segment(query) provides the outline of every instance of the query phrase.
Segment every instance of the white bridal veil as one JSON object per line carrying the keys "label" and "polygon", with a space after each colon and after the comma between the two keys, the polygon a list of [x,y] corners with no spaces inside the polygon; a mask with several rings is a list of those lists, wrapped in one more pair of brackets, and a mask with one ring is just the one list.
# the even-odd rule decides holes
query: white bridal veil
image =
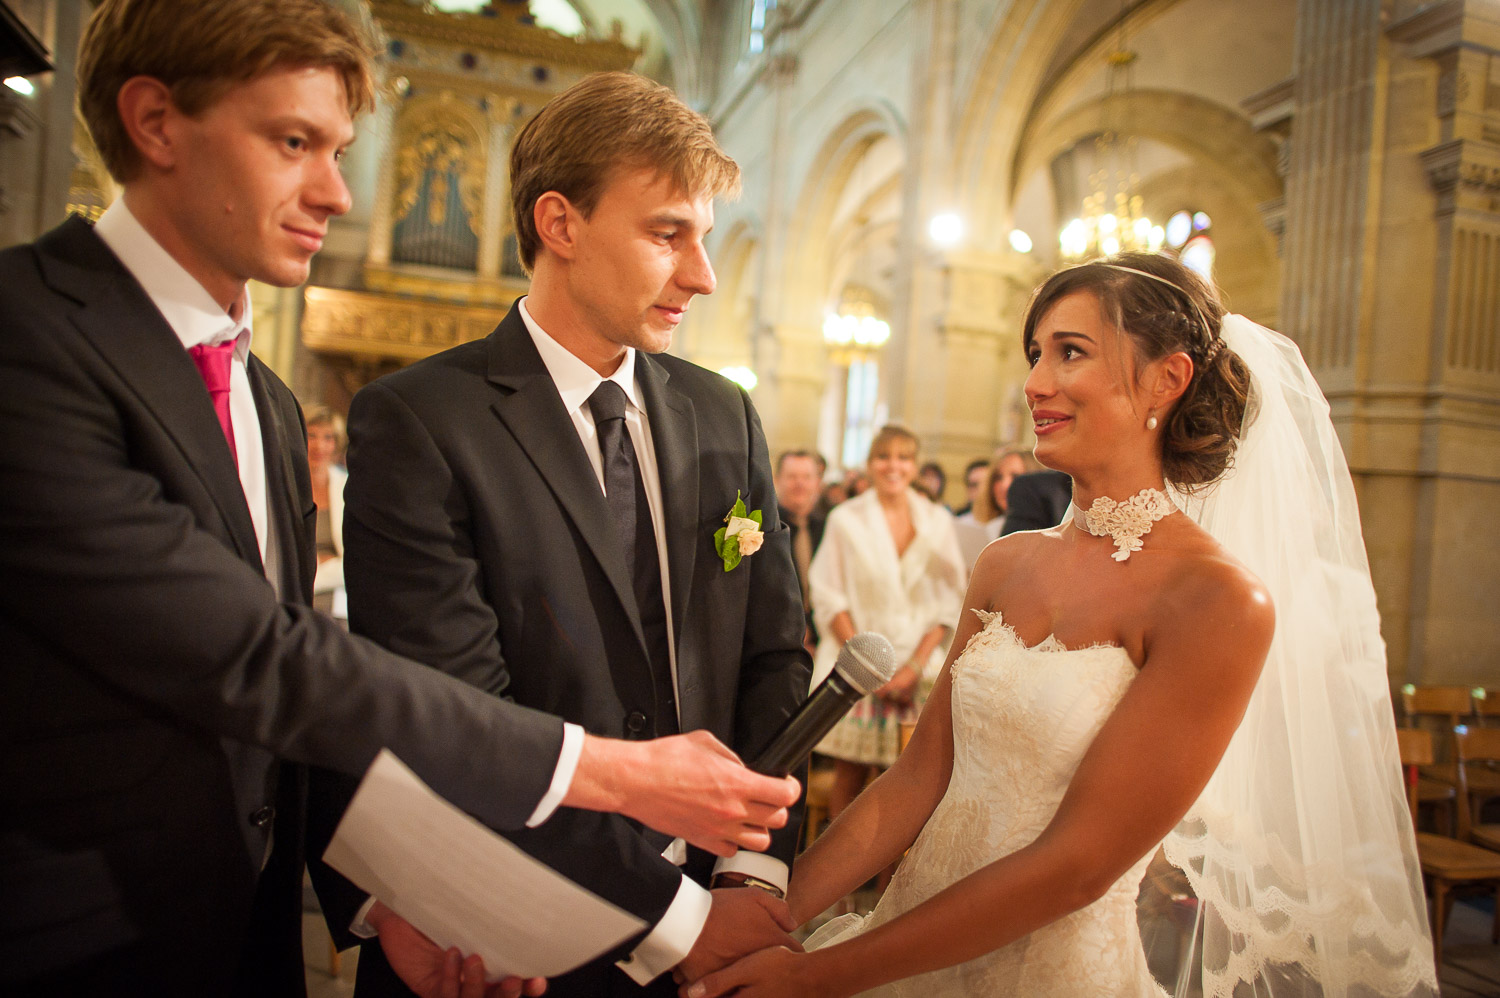
{"label": "white bridal veil", "polygon": [[[1225,344],[1244,360],[1252,375],[1251,401],[1234,464],[1222,482],[1200,495],[1180,498],[1188,513],[1265,582],[1276,604],[1276,631],[1260,682],[1219,767],[1186,819],[1164,844],[1167,859],[1183,870],[1200,902],[1192,962],[1201,959],[1204,998],[1250,995],[1278,998],[1405,998],[1437,994],[1433,955],[1413,831],[1401,780],[1383,643],[1350,472],[1329,416],[1329,406],[1292,340],[1236,314],[1221,323]],[[1176,989],[1180,998],[1189,992],[1186,972]]]}

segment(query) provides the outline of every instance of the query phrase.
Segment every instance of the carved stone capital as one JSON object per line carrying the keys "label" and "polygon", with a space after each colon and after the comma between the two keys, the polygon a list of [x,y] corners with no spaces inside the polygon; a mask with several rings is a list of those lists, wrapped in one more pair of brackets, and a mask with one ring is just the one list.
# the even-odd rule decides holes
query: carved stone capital
{"label": "carved stone capital", "polygon": [[1420,154],[1428,179],[1434,190],[1441,194],[1459,187],[1468,188],[1484,194],[1500,193],[1500,148],[1487,143],[1458,139],[1432,147]]}
{"label": "carved stone capital", "polygon": [[1465,0],[1442,0],[1423,7],[1411,14],[1392,22],[1386,30],[1389,37],[1408,46],[1410,54],[1417,57],[1428,57],[1457,47],[1464,40]]}
{"label": "carved stone capital", "polygon": [[1024,300],[1041,277],[1037,264],[1028,256],[1012,252],[994,253],[967,251],[941,255],[937,264],[943,276],[946,291],[944,308],[938,320],[941,333],[949,338],[996,340],[1004,338],[1012,332]]}
{"label": "carved stone capital", "polygon": [[1438,197],[1437,215],[1450,214],[1460,206],[1485,211],[1500,212],[1500,145],[1468,139],[1457,139],[1429,148],[1420,155],[1429,183]]}
{"label": "carved stone capital", "polygon": [[1295,105],[1295,77],[1290,76],[1267,88],[1241,100],[1239,104],[1257,131],[1271,131],[1284,135],[1289,133]]}

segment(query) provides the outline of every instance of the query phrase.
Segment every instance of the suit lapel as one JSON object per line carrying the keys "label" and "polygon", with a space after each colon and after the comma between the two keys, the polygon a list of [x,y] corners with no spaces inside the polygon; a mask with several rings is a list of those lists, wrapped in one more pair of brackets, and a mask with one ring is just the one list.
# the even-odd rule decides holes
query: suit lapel
{"label": "suit lapel", "polygon": [[261,427],[267,484],[267,517],[275,522],[273,538],[279,545],[282,598],[288,599],[295,595],[308,602],[310,594],[304,581],[313,578],[314,567],[310,563],[311,546],[305,536],[305,524],[293,484],[296,480],[292,462],[291,438],[278,400],[273,396],[268,383],[269,373],[262,362],[252,355],[247,370]]}
{"label": "suit lapel", "polygon": [[491,407],[527,455],[567,515],[572,520],[605,573],[628,616],[644,653],[646,646],[632,584],[624,558],[624,547],[584,447],[517,309],[513,308],[490,337],[488,380],[503,390]]}
{"label": "suit lapel", "polygon": [[83,305],[70,316],[72,323],[119,374],[173,438],[215,501],[241,559],[261,569],[259,548],[235,464],[199,374],[176,335],[140,286],[85,221],[72,219],[37,242],[44,277],[52,287]]}
{"label": "suit lapel", "polygon": [[700,465],[695,408],[690,398],[670,387],[666,370],[650,356],[638,352],[636,358],[636,379],[641,388],[657,461],[667,545],[673,632],[680,650],[686,609],[690,599],[693,570],[700,543],[706,545],[709,539],[697,537],[700,487]]}

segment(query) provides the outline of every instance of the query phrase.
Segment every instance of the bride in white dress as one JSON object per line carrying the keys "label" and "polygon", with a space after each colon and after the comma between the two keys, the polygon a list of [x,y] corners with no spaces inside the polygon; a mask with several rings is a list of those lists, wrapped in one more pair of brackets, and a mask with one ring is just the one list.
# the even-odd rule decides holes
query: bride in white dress
{"label": "bride in white dress", "polygon": [[[1074,477],[1073,514],[1058,529],[1011,535],[988,546],[976,566],[950,656],[908,749],[797,862],[786,901],[802,923],[906,852],[897,875],[871,917],[846,916],[818,931],[804,953],[766,949],[684,988],[686,998],[786,996],[1163,996],[1140,947],[1135,900],[1148,860],[1162,842],[1199,894],[1203,993],[1313,996],[1436,994],[1431,952],[1395,752],[1383,653],[1347,474],[1322,399],[1290,341],[1224,313],[1212,288],[1175,262],[1158,256],[1132,255],[1055,274],[1035,295],[1023,335],[1033,371],[1025,384],[1042,462]],[[1193,498],[1234,464],[1234,486]],[[1251,445],[1250,427],[1272,433],[1267,445]],[[1337,536],[1301,535],[1302,519]],[[1283,395],[1314,415],[1287,413]]]}

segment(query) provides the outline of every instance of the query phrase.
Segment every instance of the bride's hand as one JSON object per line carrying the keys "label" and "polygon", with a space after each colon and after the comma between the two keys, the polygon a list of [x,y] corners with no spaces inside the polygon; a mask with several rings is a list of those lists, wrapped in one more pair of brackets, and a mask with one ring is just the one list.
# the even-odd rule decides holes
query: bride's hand
{"label": "bride's hand", "polygon": [[758,951],[721,970],[711,973],[679,990],[680,998],[711,998],[732,994],[737,998],[826,998],[831,993],[821,988],[807,972],[808,954],[794,952],[784,947],[773,947]]}

